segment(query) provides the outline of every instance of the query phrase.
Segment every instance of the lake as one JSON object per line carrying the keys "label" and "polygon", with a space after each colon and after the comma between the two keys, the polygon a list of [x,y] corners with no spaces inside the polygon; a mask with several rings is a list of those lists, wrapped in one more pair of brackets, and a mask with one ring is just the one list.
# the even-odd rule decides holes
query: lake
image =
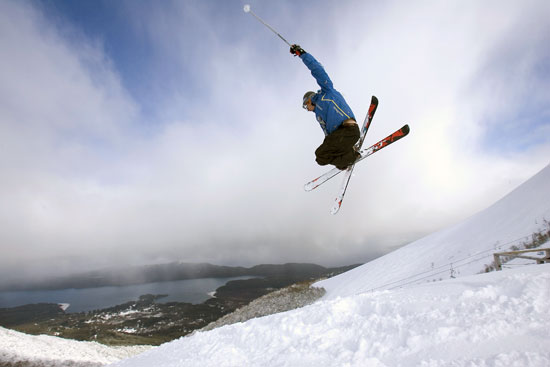
{"label": "lake", "polygon": [[208,278],[172,281],[123,286],[113,286],[79,289],[23,291],[0,292],[0,308],[4,308],[36,303],[66,303],[70,305],[66,312],[78,312],[96,310],[110,307],[138,299],[143,294],[165,294],[169,296],[157,300],[158,303],[175,302],[184,302],[196,304],[201,303],[212,297],[208,295],[231,280],[244,279],[251,279],[250,275],[241,277],[223,278]]}

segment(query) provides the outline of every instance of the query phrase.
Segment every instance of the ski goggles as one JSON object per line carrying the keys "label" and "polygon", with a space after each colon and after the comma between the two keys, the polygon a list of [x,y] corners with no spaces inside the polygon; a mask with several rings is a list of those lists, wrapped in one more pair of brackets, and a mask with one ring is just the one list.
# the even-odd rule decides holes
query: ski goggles
{"label": "ski goggles", "polygon": [[311,99],[316,93],[311,91],[310,92],[306,92],[303,98],[303,103],[302,107],[305,109],[307,109],[307,102],[311,100]]}

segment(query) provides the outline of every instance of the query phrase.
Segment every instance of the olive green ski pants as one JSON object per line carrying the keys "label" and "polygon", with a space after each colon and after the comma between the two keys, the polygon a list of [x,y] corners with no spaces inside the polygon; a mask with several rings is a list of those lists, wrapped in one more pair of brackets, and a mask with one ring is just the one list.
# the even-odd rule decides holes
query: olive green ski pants
{"label": "olive green ski pants", "polygon": [[340,169],[344,169],[353,163],[357,157],[355,150],[353,148],[355,143],[359,140],[360,134],[357,124],[349,126],[343,125],[329,135],[325,137],[323,143],[319,146],[315,152],[316,158],[316,162],[320,165],[325,165],[332,164]]}

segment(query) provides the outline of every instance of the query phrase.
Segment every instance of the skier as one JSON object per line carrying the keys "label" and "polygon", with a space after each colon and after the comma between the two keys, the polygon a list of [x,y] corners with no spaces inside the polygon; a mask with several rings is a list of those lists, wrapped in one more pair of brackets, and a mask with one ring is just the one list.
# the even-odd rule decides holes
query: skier
{"label": "skier", "polygon": [[305,51],[298,45],[294,44],[289,48],[292,55],[299,56],[322,89],[316,92],[310,91],[306,92],[303,98],[303,108],[315,113],[316,118],[325,134],[324,142],[315,150],[316,162],[320,165],[332,164],[341,170],[347,169],[361,155],[353,148],[360,137],[359,128],[352,111],[340,93],[334,88],[331,80],[321,64],[310,54]]}

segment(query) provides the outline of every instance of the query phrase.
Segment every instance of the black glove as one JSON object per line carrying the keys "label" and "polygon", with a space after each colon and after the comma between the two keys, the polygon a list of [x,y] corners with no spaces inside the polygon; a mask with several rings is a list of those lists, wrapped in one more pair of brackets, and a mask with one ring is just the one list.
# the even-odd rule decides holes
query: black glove
{"label": "black glove", "polygon": [[298,45],[295,44],[290,47],[290,53],[296,56],[299,56],[306,53],[306,51],[302,49],[299,45]]}

